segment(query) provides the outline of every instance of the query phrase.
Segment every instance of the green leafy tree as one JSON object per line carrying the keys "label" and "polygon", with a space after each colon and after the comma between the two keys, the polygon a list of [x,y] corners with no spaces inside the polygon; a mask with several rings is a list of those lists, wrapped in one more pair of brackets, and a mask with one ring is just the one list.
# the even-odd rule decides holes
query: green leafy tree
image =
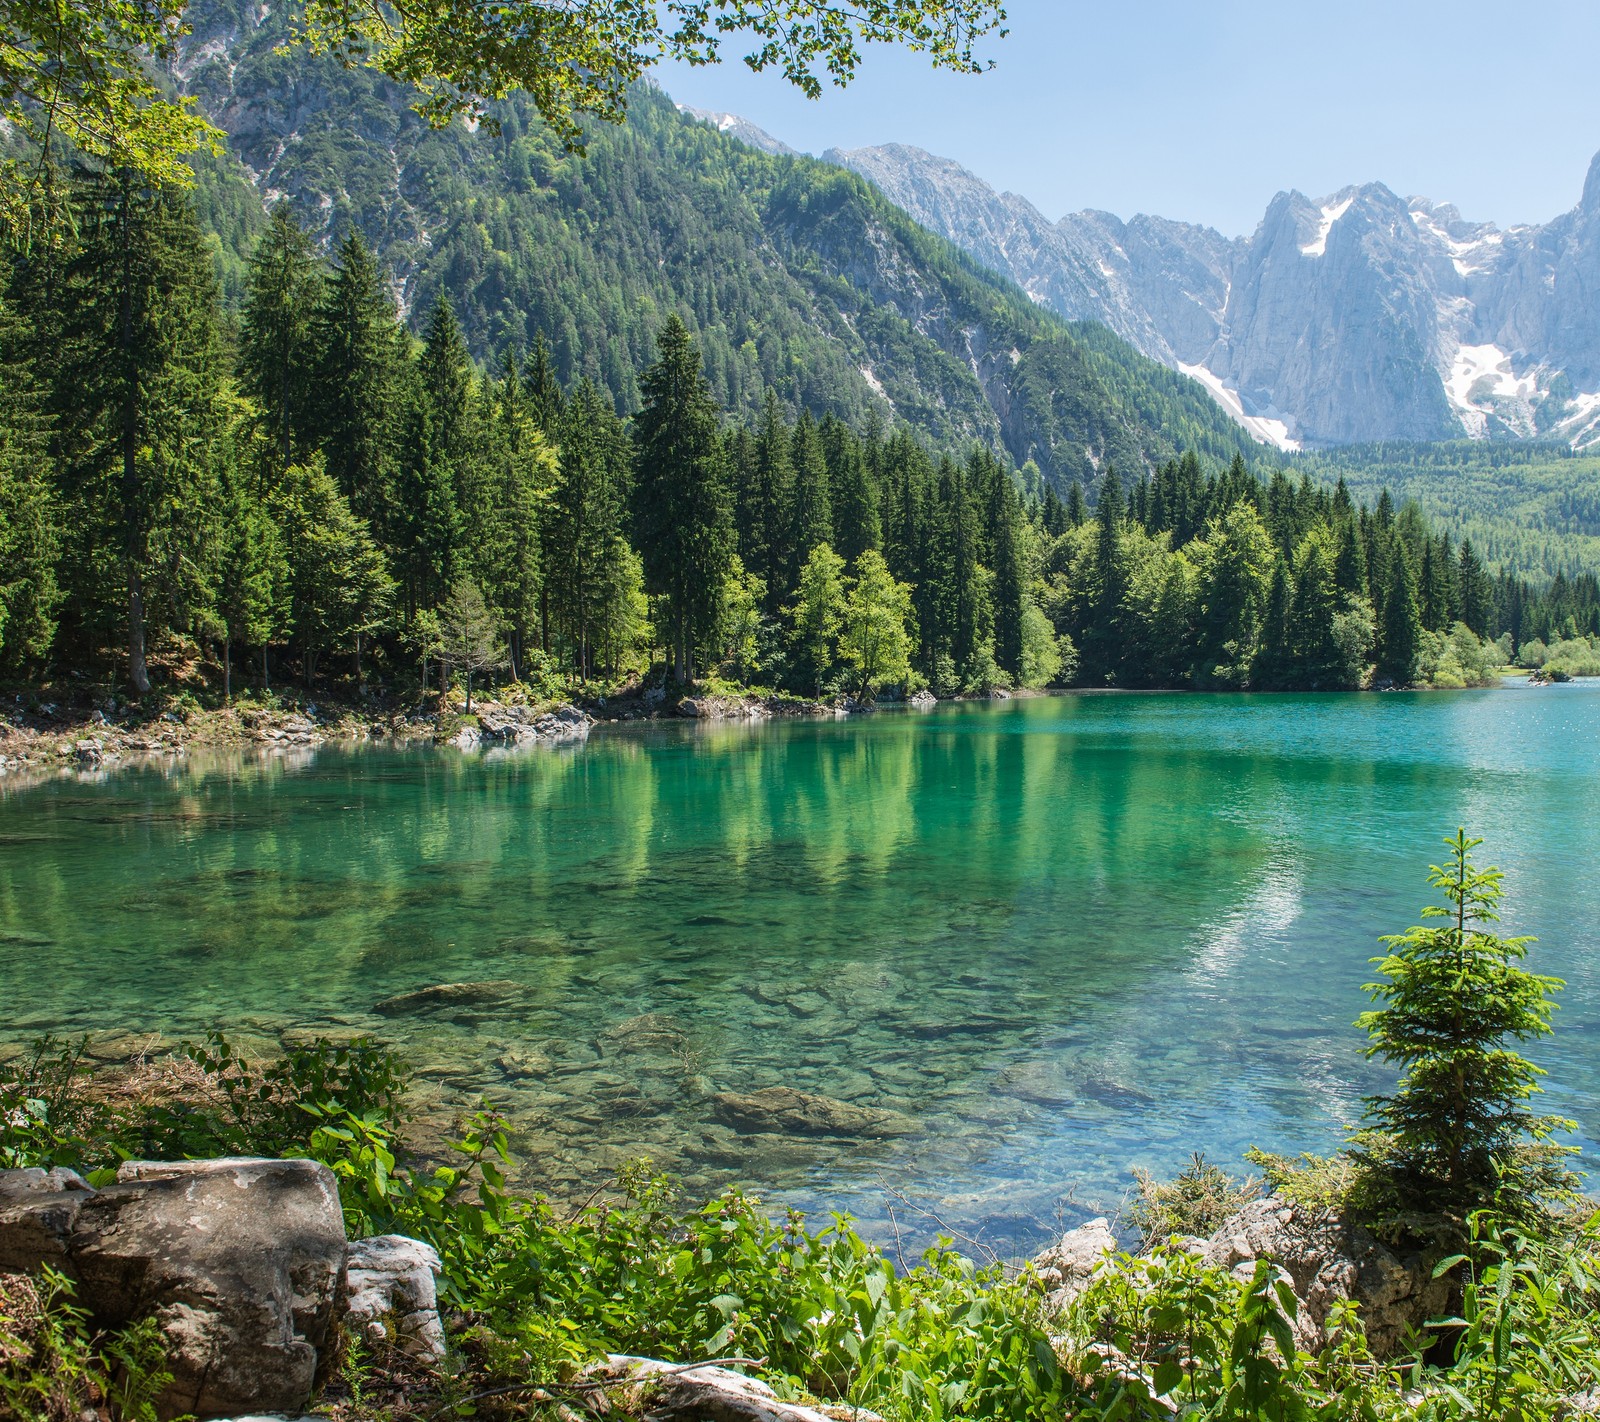
{"label": "green leafy tree", "polygon": [[44,0],[6,0],[0,7],[0,118],[11,135],[10,154],[0,165],[0,224],[18,246],[29,246],[40,214],[57,218],[52,166],[61,143],[140,184],[182,188],[194,182],[183,156],[203,147],[219,153],[222,134],[193,111],[193,99],[169,99],[154,76],[150,61],[170,59],[183,29],[184,0],[138,0],[134,3],[72,5]]}
{"label": "green leafy tree", "polygon": [[658,358],[640,379],[646,402],[635,424],[636,465],[634,523],[649,593],[662,599],[673,677],[682,684],[693,683],[695,652],[715,627],[723,585],[736,553],[716,405],[701,369],[699,354],[684,323],[675,315],[668,319],[658,338]]}
{"label": "green leafy tree", "polygon": [[355,648],[358,662],[360,641],[366,630],[377,625],[394,598],[394,585],[382,553],[333,480],[317,462],[307,466],[292,466],[286,473],[280,493],[295,634],[300,644],[305,682],[309,685],[317,675],[322,656],[330,649]]}
{"label": "green leafy tree", "polygon": [[848,592],[840,650],[845,661],[856,670],[857,699],[867,701],[879,687],[904,683],[911,676],[909,622],[912,615],[911,587],[894,579],[881,554],[869,549],[858,558],[857,573]]}
{"label": "green leafy tree", "polygon": [[844,575],[845,561],[825,543],[813,549],[801,571],[795,604],[791,610],[797,666],[804,670],[815,695],[821,696],[822,684],[837,662],[839,634],[843,624],[846,605]]}
{"label": "green leafy tree", "polygon": [[1514,1045],[1548,1035],[1559,979],[1532,973],[1523,966],[1532,938],[1499,936],[1488,926],[1498,922],[1503,876],[1497,868],[1477,869],[1470,854],[1481,842],[1462,831],[1445,841],[1451,852],[1446,864],[1430,866],[1429,883],[1443,893],[1447,903],[1423,908],[1426,923],[1384,940],[1390,952],[1375,961],[1382,978],[1366,987],[1379,1006],[1357,1020],[1370,1036],[1367,1054],[1402,1068],[1396,1091],[1367,1103],[1379,1139],[1357,1151],[1357,1159],[1373,1170],[1393,1205],[1403,1212],[1463,1222],[1472,1211],[1489,1206],[1513,1211],[1563,1196],[1574,1183],[1560,1163],[1565,1150],[1551,1139],[1573,1123],[1535,1113],[1528,1107],[1544,1071],[1517,1053]]}
{"label": "green leafy tree", "polygon": [[466,579],[457,582],[438,611],[440,654],[447,664],[465,673],[465,712],[471,715],[473,679],[475,675],[486,674],[506,664],[506,651],[499,627],[476,584]]}

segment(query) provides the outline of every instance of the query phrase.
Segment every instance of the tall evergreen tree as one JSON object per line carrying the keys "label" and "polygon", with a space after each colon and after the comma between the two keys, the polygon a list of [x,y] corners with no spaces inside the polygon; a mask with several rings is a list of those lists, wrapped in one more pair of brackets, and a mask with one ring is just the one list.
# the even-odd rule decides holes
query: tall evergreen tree
{"label": "tall evergreen tree", "polygon": [[80,237],[61,284],[54,356],[58,446],[67,516],[69,573],[80,634],[93,646],[120,621],[131,683],[141,695],[149,690],[148,649],[151,632],[195,626],[209,591],[205,556],[217,503],[211,478],[210,447],[220,430],[221,355],[217,335],[217,291],[211,261],[189,204],[179,195],[145,190],[126,172],[87,180],[78,188]]}
{"label": "tall evergreen tree", "polygon": [[1422,631],[1412,571],[1403,545],[1397,545],[1390,560],[1390,580],[1384,603],[1377,669],[1378,674],[1401,686],[1411,685],[1416,679]]}
{"label": "tall evergreen tree", "polygon": [[693,653],[714,626],[722,587],[736,552],[716,404],[701,368],[699,354],[682,319],[673,314],[659,333],[657,359],[640,379],[645,403],[636,420],[636,491],[634,521],[648,591],[663,600],[663,624],[670,644],[671,674],[683,685],[693,682]]}
{"label": "tall evergreen tree", "polygon": [[384,537],[386,518],[392,508],[397,401],[402,391],[403,335],[396,321],[394,304],[382,282],[377,263],[358,232],[352,231],[340,248],[337,270],[326,286],[313,326],[317,350],[315,431],[326,469],[357,515]]}
{"label": "tall evergreen tree", "polygon": [[243,387],[258,404],[281,470],[308,452],[308,441],[315,428],[315,356],[313,323],[321,296],[322,276],[314,244],[294,217],[286,200],[273,205],[269,221],[250,258],[240,336],[240,365]]}
{"label": "tall evergreen tree", "polygon": [[789,542],[789,563],[782,571],[785,592],[798,586],[800,570],[814,548],[833,543],[833,522],[827,463],[818,429],[809,413],[803,412],[793,432],[791,454],[794,484],[793,511]]}
{"label": "tall evergreen tree", "polygon": [[0,454],[0,665],[12,668],[44,658],[55,634],[60,591],[55,572],[61,541],[50,452],[51,423],[46,408],[46,393],[24,351],[24,326],[4,298],[0,297]]}

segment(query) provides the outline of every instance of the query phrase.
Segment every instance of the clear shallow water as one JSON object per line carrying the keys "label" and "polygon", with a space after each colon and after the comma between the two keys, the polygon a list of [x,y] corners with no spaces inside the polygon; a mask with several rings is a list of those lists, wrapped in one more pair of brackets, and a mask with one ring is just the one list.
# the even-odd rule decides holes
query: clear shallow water
{"label": "clear shallow water", "polygon": [[[422,1115],[437,1126],[486,1091],[512,1115],[526,1183],[581,1197],[623,1161],[644,1154],[704,1189],[736,1178],[811,1208],[846,1205],[881,1225],[888,1186],[1012,1248],[1123,1193],[1134,1165],[1170,1172],[1195,1148],[1232,1164],[1246,1145],[1325,1150],[1384,1077],[1362,1059],[1354,1019],[1378,936],[1414,923],[1441,835],[1464,822],[1508,874],[1507,930],[1539,934],[1534,965],[1569,980],[1555,1038],[1536,1053],[1551,1072],[1550,1106],[1576,1118],[1591,1168],[1600,1136],[1600,686],[1389,696],[1079,696],[965,705],[846,721],[597,731],[584,749],[474,758],[432,750],[326,749],[294,761],[216,761],[0,790],[0,1036],[100,1029],[196,1034],[214,1025],[262,1042],[291,1030],[373,1030],[394,1040],[419,1068]],[[845,1142],[740,1136],[715,1120],[709,1094],[783,1084],[911,1117],[908,1136]],[[391,1018],[371,1012],[381,998],[436,983],[491,979],[519,984],[486,1005]]]}

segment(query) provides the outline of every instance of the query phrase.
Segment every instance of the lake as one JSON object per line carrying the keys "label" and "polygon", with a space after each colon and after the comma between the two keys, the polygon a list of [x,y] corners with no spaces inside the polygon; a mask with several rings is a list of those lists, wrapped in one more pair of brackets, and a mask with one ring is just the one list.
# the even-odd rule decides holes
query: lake
{"label": "lake", "polygon": [[[852,1210],[879,1232],[897,1195],[1009,1250],[1120,1201],[1135,1166],[1171,1173],[1196,1149],[1234,1168],[1244,1147],[1327,1150],[1385,1080],[1353,1028],[1379,935],[1416,923],[1442,836],[1464,823],[1507,874],[1506,930],[1540,935],[1532,966],[1568,980],[1555,1035],[1532,1053],[1551,1071],[1548,1107],[1578,1119],[1587,1166],[1600,1165],[1600,686],[1451,693],[1287,696],[1082,695],[961,704],[840,721],[598,728],[585,747],[473,756],[429,748],[327,748],[295,758],[207,759],[0,786],[0,986],[10,1010],[3,1037],[113,1029],[195,1036],[216,1025],[264,1048],[287,1030],[371,1030],[395,1042],[418,1069],[417,1106],[435,1129],[486,1092],[511,1116],[523,1183],[580,1199],[627,1161],[644,1155],[701,1191],[738,1179],[776,1202]],[[824,1140],[734,1130],[713,1097],[782,1085],[825,1096],[897,1125]],[[374,1013],[380,1000],[443,982],[501,981],[483,1001]]]}

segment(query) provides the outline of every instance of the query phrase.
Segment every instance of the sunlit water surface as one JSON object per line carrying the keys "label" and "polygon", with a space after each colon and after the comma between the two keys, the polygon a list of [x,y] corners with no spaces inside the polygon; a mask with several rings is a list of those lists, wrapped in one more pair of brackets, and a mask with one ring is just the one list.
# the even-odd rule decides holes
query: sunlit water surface
{"label": "sunlit water surface", "polygon": [[[848,1207],[882,1230],[893,1191],[1010,1249],[1122,1197],[1134,1165],[1171,1172],[1195,1149],[1232,1164],[1246,1146],[1326,1150],[1384,1080],[1352,1028],[1379,936],[1415,922],[1441,835],[1465,823],[1507,873],[1506,930],[1539,935],[1533,966],[1568,980],[1556,1036],[1535,1053],[1550,1070],[1549,1106],[1578,1120],[1588,1163],[1600,1163],[1600,885],[1600,686],[1421,695],[1051,697],[840,721],[598,730],[583,748],[476,757],[429,749],[325,749],[298,759],[200,761],[0,788],[0,1036],[131,1029],[184,1037],[218,1025],[262,1046],[293,1030],[374,1031],[397,1043],[419,1070],[417,1106],[436,1129],[485,1093],[513,1119],[523,1181],[568,1198],[585,1196],[624,1161],[645,1155],[702,1191],[736,1179],[811,1209]],[[713,1095],[779,1084],[907,1116],[910,1133],[885,1140],[741,1135],[718,1120]],[[478,1006],[384,1017],[371,1011],[382,998],[441,982],[518,983]]]}

